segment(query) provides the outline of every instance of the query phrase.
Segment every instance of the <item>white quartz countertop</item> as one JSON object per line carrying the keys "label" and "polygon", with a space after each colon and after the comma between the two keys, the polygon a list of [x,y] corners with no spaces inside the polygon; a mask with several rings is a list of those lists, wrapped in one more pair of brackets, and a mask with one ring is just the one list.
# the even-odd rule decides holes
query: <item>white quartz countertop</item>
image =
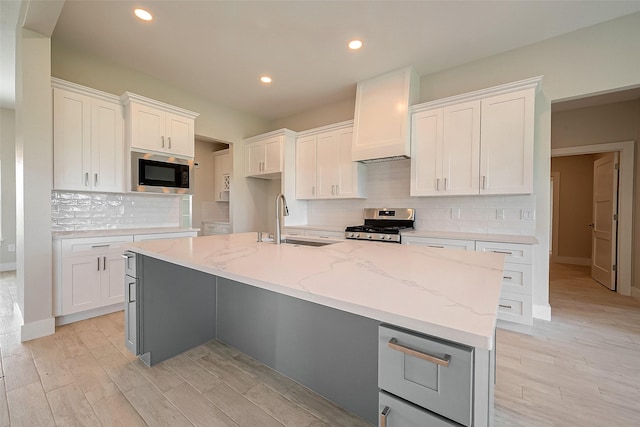
{"label": "white quartz countertop", "polygon": [[136,243],[126,246],[131,251],[190,268],[276,292],[478,348],[492,350],[504,261],[504,256],[500,254],[437,249],[421,246],[350,240],[320,247],[299,246],[256,241],[256,232],[182,239],[155,240]]}
{"label": "white quartz countertop", "polygon": [[165,233],[188,232],[197,232],[201,230],[198,228],[170,227],[161,227],[157,228],[146,228],[124,229],[98,230],[77,231],[63,232],[52,232],[52,237],[54,240],[59,239],[72,239],[77,238],[100,237],[109,236],[132,235],[157,234]]}

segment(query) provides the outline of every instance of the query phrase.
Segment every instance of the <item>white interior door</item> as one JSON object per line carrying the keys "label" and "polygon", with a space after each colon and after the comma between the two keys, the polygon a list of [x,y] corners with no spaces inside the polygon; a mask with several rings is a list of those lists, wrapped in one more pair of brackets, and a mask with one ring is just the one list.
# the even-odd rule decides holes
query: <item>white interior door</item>
{"label": "white interior door", "polygon": [[617,222],[618,166],[618,152],[607,154],[594,162],[592,246],[591,272],[593,279],[612,290],[616,290],[616,286],[617,232]]}

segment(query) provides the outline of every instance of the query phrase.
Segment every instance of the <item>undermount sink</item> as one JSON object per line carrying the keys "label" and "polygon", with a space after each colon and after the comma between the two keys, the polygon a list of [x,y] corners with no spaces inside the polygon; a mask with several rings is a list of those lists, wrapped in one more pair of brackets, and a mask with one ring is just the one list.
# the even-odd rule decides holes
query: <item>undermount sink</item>
{"label": "undermount sink", "polygon": [[286,244],[296,245],[303,246],[310,246],[317,247],[329,245],[336,243],[337,242],[331,241],[320,241],[302,240],[296,239],[286,238],[281,240],[281,243]]}

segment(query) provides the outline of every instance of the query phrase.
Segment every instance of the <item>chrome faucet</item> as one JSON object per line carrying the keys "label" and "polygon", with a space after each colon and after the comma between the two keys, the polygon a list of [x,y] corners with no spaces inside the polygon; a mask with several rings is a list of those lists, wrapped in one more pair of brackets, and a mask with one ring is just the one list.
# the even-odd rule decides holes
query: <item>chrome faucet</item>
{"label": "chrome faucet", "polygon": [[[283,225],[284,220],[284,216],[288,216],[289,214],[285,196],[281,192],[276,198],[276,229],[274,239],[275,244],[281,244],[281,233]],[[282,201],[282,210],[280,207],[281,203],[279,202]]]}

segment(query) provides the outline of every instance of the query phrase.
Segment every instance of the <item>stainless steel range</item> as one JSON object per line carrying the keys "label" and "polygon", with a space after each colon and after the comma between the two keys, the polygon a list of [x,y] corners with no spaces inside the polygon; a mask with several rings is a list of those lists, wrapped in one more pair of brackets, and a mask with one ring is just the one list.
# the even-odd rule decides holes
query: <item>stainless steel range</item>
{"label": "stainless steel range", "polygon": [[401,242],[401,232],[405,230],[412,230],[414,226],[415,210],[411,208],[368,208],[364,210],[364,225],[352,226],[345,227],[345,239],[351,239],[381,241],[399,243]]}

